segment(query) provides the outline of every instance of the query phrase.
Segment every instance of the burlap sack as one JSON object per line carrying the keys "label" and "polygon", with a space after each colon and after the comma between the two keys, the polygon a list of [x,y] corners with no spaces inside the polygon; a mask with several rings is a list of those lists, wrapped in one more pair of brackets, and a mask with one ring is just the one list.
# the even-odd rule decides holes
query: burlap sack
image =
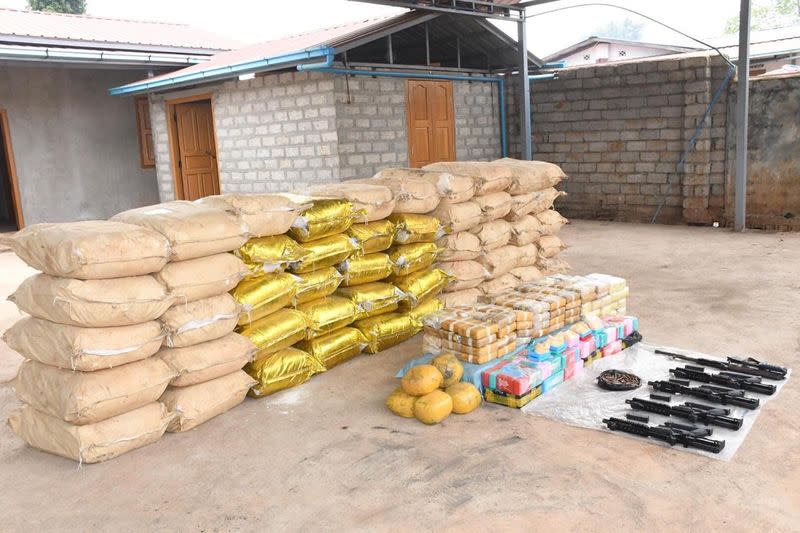
{"label": "burlap sack", "polygon": [[0,237],[0,243],[8,246],[24,261],[33,268],[54,276],[88,279],[105,279],[143,275],[159,271],[166,263],[170,255],[169,243],[162,235],[149,229],[123,223],[107,221],[83,221],[57,224],[44,223],[31,225],[14,234]]}
{"label": "burlap sack", "polygon": [[205,197],[194,202],[209,207],[224,210],[236,216],[246,224],[252,236],[259,237],[283,234],[287,232],[297,216],[311,205],[302,198],[278,194],[225,194]]}
{"label": "burlap sack", "polygon": [[478,303],[478,298],[483,294],[479,288],[472,288],[463,290],[445,293],[439,296],[443,303],[445,308],[449,308],[467,306],[472,306]]}
{"label": "burlap sack", "polygon": [[551,209],[542,212],[537,215],[537,218],[542,225],[542,235],[555,235],[568,221],[565,217],[561,216],[557,211]]}
{"label": "burlap sack", "polygon": [[538,264],[543,274],[547,276],[566,273],[570,271],[571,267],[567,261],[561,258],[555,257],[550,258],[539,258]]}
{"label": "burlap sack", "polygon": [[397,176],[377,176],[369,179],[363,179],[349,180],[343,183],[353,184],[381,185],[389,188],[393,192],[395,203],[393,213],[408,213],[425,214],[435,209],[439,204],[440,200],[436,186],[426,180],[418,178]]}
{"label": "burlap sack", "polygon": [[439,260],[445,262],[471,260],[477,259],[482,251],[480,238],[466,230],[460,232],[451,234],[441,238],[436,241],[437,246],[443,250],[438,257]]}
{"label": "burlap sack", "polygon": [[163,344],[168,347],[183,347],[210,341],[224,336],[233,331],[239,319],[241,307],[229,293],[223,294],[184,304],[179,302],[165,312],[160,320],[166,330],[166,336]]}
{"label": "burlap sack", "polygon": [[542,226],[538,219],[532,215],[527,215],[512,223],[512,231],[509,243],[518,246],[522,246],[536,242],[542,234]]}
{"label": "burlap sack", "polygon": [[195,345],[179,348],[162,348],[157,354],[177,375],[170,382],[171,387],[184,387],[208,381],[242,369],[245,365],[252,360],[257,350],[254,344],[247,338],[236,333],[231,333],[223,337]]}
{"label": "burlap sack", "polygon": [[489,279],[495,279],[508,273],[517,266],[518,256],[519,252],[517,246],[506,245],[484,253],[479,259],[479,261],[489,273]]}
{"label": "burlap sack", "polygon": [[60,368],[83,371],[92,371],[114,367],[144,359],[156,353],[161,346],[164,336],[160,322],[151,321],[133,325],[101,328],[85,328],[61,324],[33,317],[25,317],[17,322],[3,334],[3,339],[9,347],[29,359]]}
{"label": "burlap sack", "polygon": [[510,274],[517,278],[520,283],[526,283],[535,281],[542,278],[543,276],[542,272],[538,268],[534,266],[523,266],[521,267],[517,267],[511,270]]}
{"label": "burlap sack", "polygon": [[475,187],[473,179],[469,176],[454,174],[449,172],[437,171],[428,171],[423,169],[405,168],[388,168],[382,170],[375,175],[375,178],[407,178],[422,179],[431,183],[435,186],[442,203],[461,203],[469,200],[475,195]]}
{"label": "burlap sack", "polygon": [[475,185],[475,195],[482,195],[507,189],[511,181],[511,175],[504,167],[495,165],[489,162],[467,161],[469,162],[439,162],[427,165],[422,169],[433,171],[443,171],[471,177]]}
{"label": "burlap sack", "polygon": [[234,407],[243,401],[249,388],[258,383],[240,369],[230,374],[201,383],[184,387],[169,387],[161,397],[160,401],[171,411],[176,412],[178,416],[172,420],[168,426],[167,431],[174,432],[180,432],[189,430]]}
{"label": "burlap sack", "polygon": [[566,248],[562,241],[558,237],[550,235],[545,235],[540,238],[538,243],[539,249],[539,256],[543,258],[552,258]]}
{"label": "burlap sack", "polygon": [[481,209],[482,215],[482,222],[487,222],[499,219],[505,217],[510,212],[511,206],[511,196],[507,193],[503,191],[496,192],[474,197],[472,201],[478,204]]}
{"label": "burlap sack", "polygon": [[515,289],[519,283],[518,279],[510,273],[508,273],[486,282],[479,287],[483,294],[488,296],[492,296],[504,293]]}
{"label": "burlap sack", "polygon": [[559,197],[567,194],[559,191],[551,187],[543,190],[519,195],[512,195],[512,207],[506,219],[510,221],[516,221],[528,214],[537,214],[552,208],[554,201]]}
{"label": "burlap sack", "polygon": [[452,262],[445,262],[437,264],[438,267],[454,279],[445,287],[443,292],[451,292],[460,291],[477,287],[487,279],[488,274],[483,266],[478,261],[456,261]]}
{"label": "burlap sack", "polygon": [[512,228],[510,223],[501,219],[487,222],[471,230],[479,239],[484,252],[492,250],[508,244],[511,237]]}
{"label": "burlap sack", "polygon": [[200,257],[236,250],[249,238],[249,230],[246,224],[235,216],[223,210],[187,201],[174,201],[125,211],[114,216],[111,220],[147,227],[160,233],[169,240],[172,253],[172,260],[178,261]]}
{"label": "burlap sack", "polygon": [[87,372],[74,371],[54,367],[30,360],[24,360],[13,383],[19,399],[41,411],[73,424],[80,425],[97,422],[143,406],[158,399],[175,373],[169,366],[158,358],[152,357],[113,368]]}
{"label": "burlap sack", "polygon": [[105,327],[138,324],[156,319],[168,309],[176,299],[167,294],[166,288],[150,275],[103,280],[81,280],[55,277],[44,274],[37,274],[24,280],[8,299],[13,302],[22,310],[30,315],[63,324],[87,327]]}
{"label": "burlap sack", "polygon": [[173,262],[166,265],[162,271],[155,275],[156,279],[166,286],[172,296],[176,296],[179,302],[190,302],[221,294],[232,290],[250,271],[245,263],[233,254],[227,253],[221,253],[205,257]]}
{"label": "burlap sack", "polygon": [[175,417],[174,413],[169,413],[164,405],[158,402],[153,402],[136,409],[93,424],[81,425],[73,425],[35,409],[27,404],[10,414],[8,421],[10,428],[31,447],[83,463],[97,463],[111,459],[138,448],[158,441],[164,433],[169,422]]}
{"label": "burlap sack", "polygon": [[529,244],[517,247],[517,256],[516,267],[529,267],[536,266],[539,256],[539,249],[536,243],[529,243]]}
{"label": "burlap sack", "polygon": [[443,225],[453,233],[467,230],[479,225],[482,221],[482,212],[480,206],[471,200],[463,203],[441,205],[428,214],[440,220]]}
{"label": "burlap sack", "polygon": [[358,214],[356,222],[365,223],[384,219],[391,215],[395,207],[395,200],[393,191],[384,185],[343,182],[311,186],[300,192],[312,198],[343,198],[352,202],[355,210]]}
{"label": "burlap sack", "polygon": [[558,165],[541,161],[526,161],[509,158],[502,158],[491,163],[496,167],[502,169],[504,173],[511,176],[510,186],[506,190],[511,194],[523,194],[542,190],[555,185],[567,177]]}

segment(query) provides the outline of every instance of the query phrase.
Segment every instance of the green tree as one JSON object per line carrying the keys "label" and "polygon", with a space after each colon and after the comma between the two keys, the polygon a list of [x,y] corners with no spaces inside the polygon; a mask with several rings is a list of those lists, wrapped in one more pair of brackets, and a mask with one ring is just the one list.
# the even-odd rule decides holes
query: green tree
{"label": "green tree", "polygon": [[[753,5],[751,13],[751,29],[760,30],[786,26],[800,23],[800,0],[763,0]],[[739,30],[739,16],[729,18],[724,29],[726,33],[737,33]]]}
{"label": "green tree", "polygon": [[84,14],[86,11],[86,0],[27,0],[28,6],[30,9],[38,11],[46,11],[73,14]]}
{"label": "green tree", "polygon": [[640,40],[644,24],[635,22],[627,17],[623,22],[612,21],[601,27],[596,28],[591,35],[596,36],[616,39],[636,41]]}

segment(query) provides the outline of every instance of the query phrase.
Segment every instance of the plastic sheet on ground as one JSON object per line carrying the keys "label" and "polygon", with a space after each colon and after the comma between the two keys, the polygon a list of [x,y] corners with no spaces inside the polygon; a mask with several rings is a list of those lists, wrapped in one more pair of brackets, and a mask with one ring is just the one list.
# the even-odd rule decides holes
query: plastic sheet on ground
{"label": "plastic sheet on ground", "polygon": [[[670,378],[669,369],[692,363],[653,353],[655,349],[681,353],[694,357],[721,358],[692,351],[640,343],[620,353],[599,360],[571,379],[522,408],[523,412],[563,422],[574,426],[609,431],[601,420],[612,417],[625,419],[626,413],[649,416],[649,425],[654,426],[669,421],[713,429],[712,439],[725,441],[725,448],[717,454],[676,444],[673,448],[727,461],[731,460],[747,436],[766,403],[777,397],[790,375],[780,381],[764,379],[764,383],[776,384],[776,392],[770,396],[747,392],[746,395],[760,398],[760,407],[751,411],[732,405],[723,406],[698,398],[657,392],[647,385],[647,381],[666,380]],[[635,397],[649,399],[649,394],[654,393],[671,396],[670,405],[681,405],[686,402],[691,402],[722,407],[730,409],[730,416],[744,419],[742,427],[736,431],[716,426],[707,426],[676,417],[668,417],[648,412],[630,409],[624,400]],[[634,373],[642,379],[642,386],[632,391],[607,391],[599,388],[596,383],[597,376],[603,371],[611,368]],[[667,443],[614,430],[616,435],[634,438],[643,442],[669,447]],[[699,386],[703,383],[692,382],[691,387]],[[707,368],[712,373],[720,370]]]}

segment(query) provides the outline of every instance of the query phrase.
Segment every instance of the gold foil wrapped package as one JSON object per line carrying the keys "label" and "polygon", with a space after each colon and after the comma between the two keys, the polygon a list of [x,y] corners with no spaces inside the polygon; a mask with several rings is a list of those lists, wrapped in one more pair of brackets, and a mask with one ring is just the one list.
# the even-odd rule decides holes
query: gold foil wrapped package
{"label": "gold foil wrapped package", "polygon": [[362,350],[366,345],[366,339],[358,329],[350,327],[344,327],[337,330],[304,342],[299,343],[296,347],[309,353],[328,370],[360,354]]}
{"label": "gold foil wrapped package", "polygon": [[407,315],[398,313],[390,313],[357,321],[354,325],[366,337],[367,345],[364,351],[373,354],[398,344],[418,333],[422,328],[421,322]]}
{"label": "gold foil wrapped package", "polygon": [[298,280],[296,293],[294,301],[296,305],[312,301],[333,294],[342,282],[343,278],[342,274],[334,267],[328,267],[310,272],[297,275]]}
{"label": "gold foil wrapped package", "polygon": [[395,278],[392,283],[406,294],[407,300],[404,304],[412,308],[417,306],[421,302],[432,296],[439,294],[452,278],[442,270],[437,268],[413,273],[409,275]]}
{"label": "gold foil wrapped package", "polygon": [[390,283],[373,282],[339,289],[336,293],[337,295],[348,299],[354,303],[357,307],[357,311],[355,320],[359,320],[393,311],[398,308],[398,303],[405,298],[405,294],[399,289]]}
{"label": "gold foil wrapped package", "polygon": [[396,227],[394,243],[399,244],[408,244],[426,242],[432,242],[444,236],[445,232],[441,222],[436,218],[428,215],[412,214],[407,214],[395,214],[389,217]]}
{"label": "gold foil wrapped package", "polygon": [[344,277],[343,286],[352,286],[381,280],[390,276],[393,272],[393,264],[389,256],[384,253],[373,253],[365,255],[352,257],[344,261],[338,265],[338,269]]}
{"label": "gold foil wrapped package", "polygon": [[352,204],[349,200],[341,199],[316,199],[312,201],[312,206],[301,215],[296,218],[289,232],[299,242],[304,243],[344,232],[349,229],[356,215]]}
{"label": "gold foil wrapped package", "polygon": [[443,309],[444,307],[444,303],[439,297],[433,296],[435,297],[430,297],[417,304],[417,306],[412,309],[405,309],[404,306],[408,306],[408,301],[401,302],[401,310],[407,311],[407,314],[413,318],[421,321],[425,317]]}
{"label": "gold foil wrapped package", "polygon": [[234,299],[242,305],[242,311],[238,321],[239,325],[246,325],[291,304],[295,296],[299,279],[292,274],[281,272],[273,272],[273,273],[250,277],[239,283],[231,292]]}
{"label": "gold foil wrapped package", "polygon": [[284,308],[253,322],[239,331],[241,335],[246,337],[257,347],[258,351],[255,357],[259,359],[288,347],[304,339],[308,325],[305,314],[297,310]]}
{"label": "gold foil wrapped package", "polygon": [[288,264],[297,262],[310,253],[291,238],[285,235],[277,235],[265,237],[255,238],[248,241],[237,250],[236,254],[248,264],[256,266],[260,265],[264,272],[268,272],[285,269]]}
{"label": "gold foil wrapped package", "polygon": [[441,250],[435,243],[415,243],[411,244],[397,246],[389,252],[389,256],[393,264],[393,271],[396,276],[404,276],[424,269],[430,266],[436,259]]}
{"label": "gold foil wrapped package", "polygon": [[325,371],[325,367],[315,358],[311,354],[299,349],[289,347],[258,359],[245,366],[244,371],[258,382],[252,387],[247,395],[258,398],[305,383],[315,374]]}
{"label": "gold foil wrapped package", "polygon": [[353,224],[346,234],[358,241],[362,253],[366,254],[370,254],[387,250],[392,245],[396,229],[394,223],[389,220],[381,220],[364,224]]}
{"label": "gold foil wrapped package", "polygon": [[297,310],[301,312],[305,316],[308,327],[306,334],[306,339],[310,339],[328,332],[350,324],[354,321],[357,310],[356,306],[353,302],[346,298],[338,296],[330,296],[302,304],[297,306]]}
{"label": "gold foil wrapped package", "polygon": [[304,273],[323,268],[328,267],[346,260],[350,255],[359,250],[358,243],[353,239],[343,234],[339,234],[304,243],[303,248],[310,253],[305,256],[297,263],[293,263],[290,267],[295,273]]}

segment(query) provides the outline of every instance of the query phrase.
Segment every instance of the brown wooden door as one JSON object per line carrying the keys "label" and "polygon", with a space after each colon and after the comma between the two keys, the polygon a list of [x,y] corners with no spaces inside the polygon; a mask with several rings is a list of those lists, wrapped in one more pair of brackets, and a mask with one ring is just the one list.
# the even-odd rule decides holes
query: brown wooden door
{"label": "brown wooden door", "polygon": [[451,81],[438,81],[409,79],[406,86],[406,99],[408,126],[409,163],[411,167],[419,167],[439,161],[451,161],[455,159],[455,147],[454,143],[455,133],[453,98],[453,86]]}
{"label": "brown wooden door", "polygon": [[193,200],[203,197],[220,193],[212,110],[210,101],[204,100],[200,101],[177,104],[174,107],[178,145],[178,165],[182,191],[178,191],[180,199]]}

